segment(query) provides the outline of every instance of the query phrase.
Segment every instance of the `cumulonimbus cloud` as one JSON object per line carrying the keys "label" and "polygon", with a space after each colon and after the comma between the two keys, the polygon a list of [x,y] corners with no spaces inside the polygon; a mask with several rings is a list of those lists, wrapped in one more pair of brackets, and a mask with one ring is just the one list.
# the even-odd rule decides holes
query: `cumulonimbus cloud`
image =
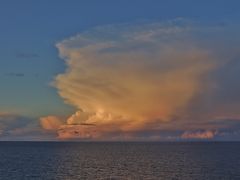
{"label": "cumulonimbus cloud", "polygon": [[[181,121],[188,116],[188,112],[192,103],[199,95],[211,93],[214,83],[209,81],[209,76],[218,66],[222,61],[215,52],[215,50],[209,49],[209,45],[198,37],[199,29],[187,24],[181,25],[173,23],[155,23],[134,26],[130,25],[125,25],[101,27],[65,40],[57,44],[61,59],[64,59],[67,67],[64,73],[57,75],[54,85],[65,102],[76,107],[78,111],[67,119],[65,125],[60,126],[56,129],[60,138],[94,138],[99,139],[104,138],[117,132],[121,134],[135,132],[139,132],[151,129],[158,130],[162,129],[162,125],[167,124],[173,129],[174,125],[181,124],[175,121]],[[205,137],[205,134],[191,135],[197,137]],[[43,122],[48,125],[47,118]]]}

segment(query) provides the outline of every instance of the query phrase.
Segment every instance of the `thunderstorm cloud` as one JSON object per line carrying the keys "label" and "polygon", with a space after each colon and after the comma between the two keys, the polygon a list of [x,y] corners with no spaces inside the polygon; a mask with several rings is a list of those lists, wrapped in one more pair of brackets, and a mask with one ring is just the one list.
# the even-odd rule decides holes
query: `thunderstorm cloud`
{"label": "thunderstorm cloud", "polygon": [[[78,111],[64,121],[55,117],[43,117],[41,120],[43,128],[56,131],[59,138],[102,139],[140,139],[143,134],[151,139],[160,139],[166,137],[189,139],[190,138],[210,139],[220,134],[228,124],[228,119],[238,120],[237,104],[229,108],[219,97],[224,95],[230,97],[229,89],[224,86],[228,82],[221,79],[226,64],[233,62],[237,55],[234,50],[230,51],[230,47],[225,48],[224,44],[228,39],[221,38],[222,33],[226,33],[219,27],[210,27],[181,22],[170,21],[163,23],[139,24],[135,25],[125,24],[99,27],[64,40],[56,45],[59,51],[60,57],[66,62],[66,69],[64,73],[57,75],[53,84],[57,89],[59,94],[67,104],[74,106]],[[230,66],[227,71],[232,72]],[[227,78],[232,75],[228,72]],[[222,123],[217,123],[219,118]],[[229,117],[230,113],[235,117]]]}

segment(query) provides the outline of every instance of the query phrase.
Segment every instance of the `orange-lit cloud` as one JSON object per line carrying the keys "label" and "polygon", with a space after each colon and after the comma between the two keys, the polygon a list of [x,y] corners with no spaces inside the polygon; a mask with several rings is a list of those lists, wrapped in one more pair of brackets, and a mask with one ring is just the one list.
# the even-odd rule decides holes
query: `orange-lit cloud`
{"label": "orange-lit cloud", "polygon": [[194,132],[188,131],[184,132],[181,136],[181,138],[186,139],[210,139],[214,138],[214,137],[217,133],[217,131],[207,130],[203,131],[198,131]]}
{"label": "orange-lit cloud", "polygon": [[48,117],[44,117],[40,118],[40,123],[43,128],[47,130],[57,130],[60,126],[64,124],[63,119],[55,116],[46,116]]}
{"label": "orange-lit cloud", "polygon": [[58,138],[61,139],[82,138],[80,139],[94,139],[99,138],[100,134],[99,133],[99,129],[95,128],[97,127],[93,125],[63,125],[58,131]]}
{"label": "orange-lit cloud", "polygon": [[[58,131],[59,137],[98,137],[112,131],[123,132],[140,131],[148,127],[148,124],[154,121],[155,124],[165,122],[171,122],[175,116],[184,116],[188,107],[192,99],[200,93],[209,91],[211,87],[208,83],[208,74],[216,67],[215,56],[207,49],[199,45],[197,41],[192,38],[192,31],[190,27],[181,27],[173,25],[152,24],[139,27],[107,27],[94,30],[63,41],[57,44],[61,56],[65,61],[67,65],[65,73],[58,75],[54,83],[61,97],[69,104],[73,105],[79,110],[66,121],[66,125],[61,126],[61,131]],[[44,126],[50,128],[57,120]],[[82,126],[85,124],[95,125],[93,126]]]}

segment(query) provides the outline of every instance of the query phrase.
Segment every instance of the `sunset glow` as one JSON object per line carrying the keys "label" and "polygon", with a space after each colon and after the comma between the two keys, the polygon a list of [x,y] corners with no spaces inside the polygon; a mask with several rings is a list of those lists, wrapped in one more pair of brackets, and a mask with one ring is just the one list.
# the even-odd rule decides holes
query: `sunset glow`
{"label": "sunset glow", "polygon": [[[205,18],[213,15],[210,10],[205,17],[190,14],[186,15],[174,14],[170,17],[164,17],[168,13],[161,10],[158,15],[154,14],[143,16],[139,19],[134,16],[132,11],[126,12],[132,18],[119,20],[119,15],[111,17],[104,15],[108,21],[88,20],[93,24],[84,24],[83,20],[77,20],[81,15],[81,10],[76,9],[72,15],[68,9],[67,19],[59,20],[52,26],[53,20],[48,20],[33,13],[33,17],[39,18],[33,22],[40,22],[43,29],[31,27],[34,34],[24,34],[25,30],[19,28],[20,32],[13,35],[4,30],[7,38],[2,37],[4,45],[9,39],[10,47],[2,47],[1,64],[2,75],[0,80],[2,85],[0,111],[0,137],[4,140],[32,140],[95,140],[99,141],[118,140],[154,141],[211,140],[240,140],[240,115],[239,111],[240,103],[240,89],[238,78],[240,74],[239,53],[239,25],[234,18],[226,18],[220,13],[211,19]],[[25,15],[18,22],[25,22],[29,16]],[[56,18],[48,9],[49,18]],[[19,25],[15,24],[11,31],[15,31]],[[56,12],[65,12],[62,7]],[[48,27],[48,34],[43,30]],[[201,5],[199,9],[206,7]],[[17,39],[23,37],[22,41]]]}

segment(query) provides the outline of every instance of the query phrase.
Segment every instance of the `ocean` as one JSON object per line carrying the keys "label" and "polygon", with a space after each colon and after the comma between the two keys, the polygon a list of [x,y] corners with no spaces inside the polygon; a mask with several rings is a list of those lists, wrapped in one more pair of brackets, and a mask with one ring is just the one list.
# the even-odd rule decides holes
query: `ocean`
{"label": "ocean", "polygon": [[89,180],[102,179],[115,179],[151,180],[173,180],[177,179],[190,180],[222,180],[236,180],[240,179],[240,143],[236,142],[0,142],[0,180],[23,180],[27,179],[60,180],[91,179]]}

